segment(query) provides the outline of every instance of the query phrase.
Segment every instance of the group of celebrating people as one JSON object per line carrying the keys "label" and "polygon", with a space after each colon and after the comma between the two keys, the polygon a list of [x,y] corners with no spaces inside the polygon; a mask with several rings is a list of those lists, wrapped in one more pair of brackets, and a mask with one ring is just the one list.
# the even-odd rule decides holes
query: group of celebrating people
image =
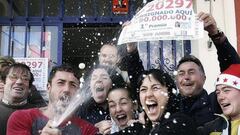
{"label": "group of celebrating people", "polygon": [[90,79],[84,82],[84,90],[91,93],[89,98],[84,97],[85,101],[80,106],[76,107],[76,111],[69,116],[57,127],[54,126],[54,117],[63,113],[73,97],[81,91],[80,86],[80,77],[78,69],[67,65],[62,65],[52,68],[48,78],[47,90],[49,95],[49,102],[45,103],[34,87],[33,83],[34,79],[29,67],[20,63],[16,63],[10,58],[1,57],[0,62],[1,73],[0,76],[0,92],[1,96],[0,109],[0,134],[14,135],[18,134],[25,135],[62,135],[66,134],[75,135],[81,134],[82,135],[108,134],[119,135],[127,134],[132,135],[207,135],[213,134],[234,135],[240,135],[240,57],[231,45],[223,32],[219,31],[213,17],[207,13],[201,12],[197,15],[204,24],[204,28],[208,33],[214,44],[217,50],[218,57],[221,73],[216,80],[216,90],[210,94],[203,88],[206,78],[205,72],[200,60],[192,55],[186,55],[178,62],[176,80],[168,73],[160,69],[156,69],[144,70],[135,43],[126,44],[128,54],[124,59],[128,71],[123,71],[117,66],[120,58],[117,46],[110,44],[104,44],[100,50],[99,61],[99,65],[95,67],[89,75]]}

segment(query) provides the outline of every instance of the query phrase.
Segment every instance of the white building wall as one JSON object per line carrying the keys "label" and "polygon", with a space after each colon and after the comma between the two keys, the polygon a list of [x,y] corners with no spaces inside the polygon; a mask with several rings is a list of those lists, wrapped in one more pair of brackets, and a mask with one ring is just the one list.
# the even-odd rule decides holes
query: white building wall
{"label": "white building wall", "polygon": [[[211,12],[214,17],[216,20],[218,27],[225,33],[229,40],[232,45],[236,48],[237,46],[236,25],[235,17],[235,13],[234,0],[195,0],[195,10],[197,14],[201,11],[209,13]],[[209,93],[215,90],[215,88],[214,84],[217,77],[220,72],[219,65],[217,58],[216,50],[214,46],[214,44],[212,47],[208,48],[209,37],[205,31],[204,38],[200,40],[192,41],[192,54],[199,58],[204,66],[207,78],[204,87]],[[210,10],[210,6],[211,4],[211,8]]]}

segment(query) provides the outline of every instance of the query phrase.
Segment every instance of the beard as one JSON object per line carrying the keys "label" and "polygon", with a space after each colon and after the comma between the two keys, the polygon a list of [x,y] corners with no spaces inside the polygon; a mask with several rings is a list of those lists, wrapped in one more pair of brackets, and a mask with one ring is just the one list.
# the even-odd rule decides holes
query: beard
{"label": "beard", "polygon": [[65,94],[61,96],[60,97],[54,104],[54,110],[57,115],[60,115],[64,113],[68,106],[70,102],[71,98],[69,95]]}

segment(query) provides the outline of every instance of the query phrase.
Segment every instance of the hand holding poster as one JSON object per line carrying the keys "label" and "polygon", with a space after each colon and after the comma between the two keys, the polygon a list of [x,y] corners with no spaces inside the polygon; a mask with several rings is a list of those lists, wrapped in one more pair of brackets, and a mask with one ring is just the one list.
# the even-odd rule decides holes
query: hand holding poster
{"label": "hand holding poster", "polygon": [[197,20],[194,12],[192,6],[192,0],[155,0],[150,2],[139,11],[132,19],[130,24],[124,27],[121,33],[118,41],[118,45],[131,42],[147,41],[162,40],[189,40],[201,38],[203,35],[203,24]]}

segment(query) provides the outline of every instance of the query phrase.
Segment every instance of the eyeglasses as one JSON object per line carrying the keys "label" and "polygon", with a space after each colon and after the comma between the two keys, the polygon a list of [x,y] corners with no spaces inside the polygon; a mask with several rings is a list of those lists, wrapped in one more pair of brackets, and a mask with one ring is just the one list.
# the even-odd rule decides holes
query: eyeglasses
{"label": "eyeglasses", "polygon": [[30,78],[29,77],[25,75],[21,76],[18,76],[13,74],[11,75],[6,76],[12,81],[18,81],[16,80],[20,79],[24,82],[26,82],[30,81]]}

